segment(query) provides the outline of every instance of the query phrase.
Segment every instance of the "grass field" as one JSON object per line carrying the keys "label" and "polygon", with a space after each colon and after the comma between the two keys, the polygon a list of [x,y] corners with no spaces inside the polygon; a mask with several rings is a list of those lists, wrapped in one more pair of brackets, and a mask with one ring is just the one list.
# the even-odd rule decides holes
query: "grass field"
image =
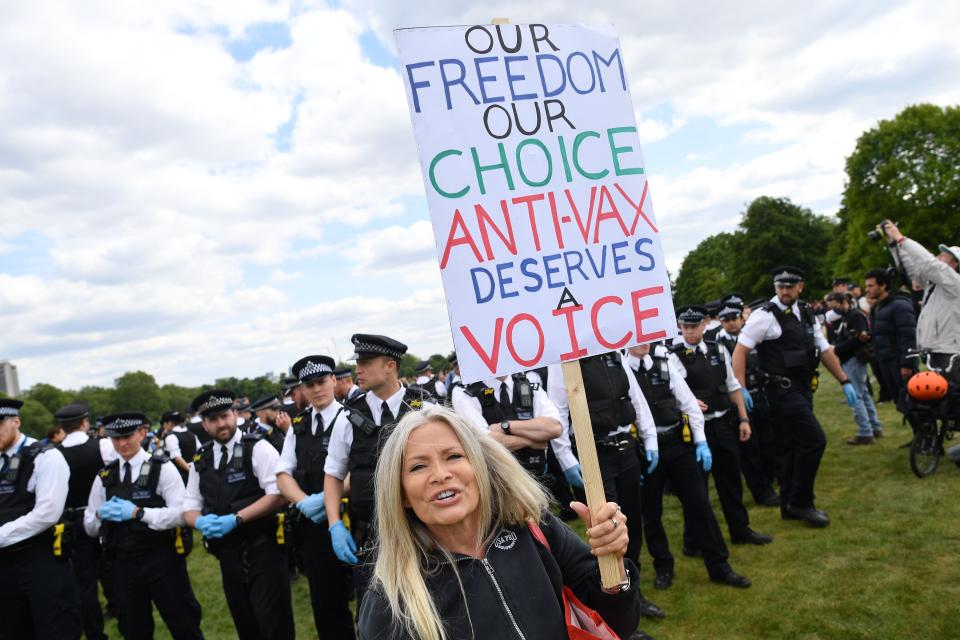
{"label": "grass field", "polygon": [[[682,523],[678,501],[668,497],[665,502],[665,523],[677,561],[675,586],[666,592],[652,589],[653,570],[644,549],[642,584],[645,595],[668,611],[665,621],[644,621],[642,628],[660,640],[749,638],[768,639],[913,639],[924,640],[960,638],[960,469],[944,460],[936,474],[921,481],[910,472],[906,450],[897,448],[910,437],[890,404],[879,405],[887,437],[874,446],[852,447],[843,442],[855,432],[855,424],[836,383],[825,382],[816,396],[817,414],[828,434],[828,446],[817,482],[818,506],[830,512],[832,526],[818,531],[793,521],[780,521],[779,510],[749,506],[753,529],[775,536],[774,544],[763,547],[730,546],[732,567],[753,580],[753,588],[744,591],[710,584],[701,560],[681,555]],[[221,590],[217,563],[198,546],[189,560],[193,586],[203,607],[203,631],[208,639],[231,638],[236,636]],[[306,580],[293,582],[293,599],[299,638],[315,637]],[[157,619],[157,638],[169,638],[163,623]],[[112,620],[107,629],[111,637],[120,637]]]}

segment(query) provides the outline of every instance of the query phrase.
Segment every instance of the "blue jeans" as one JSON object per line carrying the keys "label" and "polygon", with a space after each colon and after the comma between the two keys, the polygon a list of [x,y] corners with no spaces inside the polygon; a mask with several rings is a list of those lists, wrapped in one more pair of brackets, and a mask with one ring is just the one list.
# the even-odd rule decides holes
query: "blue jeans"
{"label": "blue jeans", "polygon": [[858,428],[858,436],[871,436],[881,428],[875,407],[867,385],[867,371],[866,364],[859,362],[856,357],[852,357],[842,364],[842,368],[852,383],[859,397],[859,402],[852,409]]}

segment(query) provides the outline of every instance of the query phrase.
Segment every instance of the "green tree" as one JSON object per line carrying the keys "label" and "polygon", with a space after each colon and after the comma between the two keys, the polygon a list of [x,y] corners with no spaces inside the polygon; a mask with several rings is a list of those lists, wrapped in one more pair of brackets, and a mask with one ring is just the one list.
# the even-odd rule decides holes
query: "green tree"
{"label": "green tree", "polygon": [[842,207],[838,214],[841,224],[830,251],[840,270],[859,278],[867,268],[884,265],[888,259],[883,243],[869,240],[866,234],[885,218],[896,221],[905,235],[932,249],[939,243],[960,244],[960,107],[941,107],[929,104],[909,106],[890,120],[883,120],[860,136],[853,154],[846,161],[847,184],[844,193]]}
{"label": "green tree", "polygon": [[26,434],[37,439],[41,439],[46,437],[49,430],[54,424],[53,413],[46,408],[44,404],[36,400],[26,398],[20,410],[21,431]]}
{"label": "green tree", "polygon": [[153,419],[158,418],[161,413],[167,409],[163,395],[153,376],[141,371],[125,373],[115,380],[114,401],[115,411],[139,411],[145,413]]}
{"label": "green tree", "polygon": [[70,402],[70,395],[56,387],[46,383],[37,383],[27,392],[26,397],[41,404],[52,414],[62,407]]}
{"label": "green tree", "polygon": [[115,412],[114,403],[114,390],[112,389],[94,386],[87,386],[82,388],[74,394],[75,401],[86,403],[90,407],[91,425],[98,418]]}
{"label": "green tree", "polygon": [[734,233],[719,233],[708,237],[702,241],[691,251],[686,256],[677,277],[674,292],[674,298],[678,305],[689,304],[699,304],[719,297],[730,291],[730,268],[733,262],[730,257],[734,255]]}
{"label": "green tree", "polygon": [[166,410],[177,410],[181,411],[188,407],[193,399],[200,393],[200,388],[190,388],[172,384],[165,384],[160,389]]}

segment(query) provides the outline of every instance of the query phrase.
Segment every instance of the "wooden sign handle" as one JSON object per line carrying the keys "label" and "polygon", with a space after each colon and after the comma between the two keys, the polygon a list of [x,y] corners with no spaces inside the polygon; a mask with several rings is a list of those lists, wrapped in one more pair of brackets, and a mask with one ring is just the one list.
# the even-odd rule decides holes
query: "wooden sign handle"
{"label": "wooden sign handle", "polygon": [[[606,500],[582,375],[579,360],[561,363],[571,419],[576,439],[578,457],[582,469],[587,505],[591,514],[591,519],[596,525],[596,515]],[[602,587],[610,589],[626,583],[622,561],[614,555],[598,556]]]}

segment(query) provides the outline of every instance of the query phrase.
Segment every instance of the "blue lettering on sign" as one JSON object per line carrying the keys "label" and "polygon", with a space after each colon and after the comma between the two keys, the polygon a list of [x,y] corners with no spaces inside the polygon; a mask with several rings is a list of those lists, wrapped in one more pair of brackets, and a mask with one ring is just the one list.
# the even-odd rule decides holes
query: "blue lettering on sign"
{"label": "blue lettering on sign", "polygon": [[637,269],[644,272],[653,270],[656,266],[656,262],[653,255],[643,250],[642,247],[648,244],[652,244],[652,240],[648,238],[642,238],[637,240],[634,246],[634,250],[638,255],[647,260],[647,264],[641,264]]}
{"label": "blue lettering on sign", "polygon": [[611,244],[615,274],[622,274],[627,273],[630,271],[629,267],[621,267],[621,263],[626,259],[626,256],[618,252],[628,246],[628,242],[624,241]]}
{"label": "blue lettering on sign", "polygon": [[[470,269],[471,279],[474,290],[476,302],[480,304],[488,302],[492,299],[495,291],[494,284],[494,279],[492,275],[487,269],[480,267]],[[486,277],[486,283],[487,293],[482,295],[480,291],[480,283],[477,278],[481,274]]]}

